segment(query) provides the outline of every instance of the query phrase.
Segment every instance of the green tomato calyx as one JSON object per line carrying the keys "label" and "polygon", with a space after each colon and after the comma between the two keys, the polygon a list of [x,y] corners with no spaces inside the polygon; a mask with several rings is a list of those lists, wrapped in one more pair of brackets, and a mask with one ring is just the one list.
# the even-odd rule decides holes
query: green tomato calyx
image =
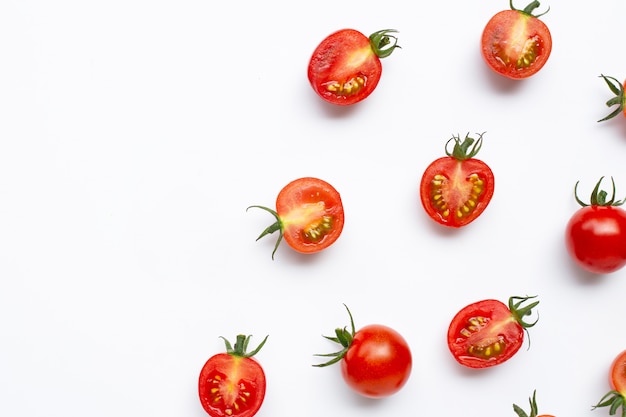
{"label": "green tomato calyx", "polygon": [[528,322],[524,321],[524,317],[532,314],[532,309],[538,305],[540,301],[535,301],[527,305],[523,306],[521,305],[530,300],[535,298],[538,296],[527,296],[523,297],[517,296],[509,297],[508,306],[515,320],[525,329],[532,327],[538,322],[538,318],[533,322]]}
{"label": "green tomato calyx", "polygon": [[591,194],[589,204],[584,202],[578,197],[577,193],[577,189],[579,181],[576,182],[574,192],[575,199],[582,207],[593,206],[622,206],[626,201],[626,197],[622,200],[615,201],[615,183],[613,177],[611,177],[612,187],[612,191],[611,198],[607,200],[608,193],[605,191],[600,189],[600,185],[604,177],[601,177],[599,181],[596,184]]}
{"label": "green tomato calyx", "polygon": [[[462,142],[459,135],[455,136],[454,135],[446,142],[445,151],[447,155],[456,159],[459,161],[467,160],[476,156],[482,146],[483,136],[485,132],[478,134],[478,139],[471,138],[468,132]],[[450,142],[455,142],[452,151],[448,150]]]}
{"label": "green tomato calyx", "polygon": [[324,363],[312,365],[316,367],[325,367],[336,363],[342,360],[352,343],[355,333],[355,328],[353,318],[351,312],[345,304],[344,305],[349,315],[350,321],[350,330],[345,327],[335,329],[335,336],[322,336],[325,338],[341,345],[344,348],[339,351],[333,353],[323,354],[317,354],[314,356],[333,358]]}
{"label": "green tomato calyx", "polygon": [[390,35],[390,33],[396,33],[399,31],[392,29],[386,29],[375,32],[369,36],[370,45],[374,53],[380,58],[385,58],[392,54],[396,48],[401,48],[397,43],[398,39],[395,35]]}
{"label": "green tomato calyx", "polygon": [[530,408],[530,415],[529,415],[520,407],[515,404],[513,404],[513,408],[516,413],[519,417],[537,417],[538,413],[538,409],[536,401],[536,389],[533,393],[533,396],[529,398]]}
{"label": "green tomato calyx", "polygon": [[510,0],[510,8],[515,11],[517,11],[532,17],[537,18],[538,18],[548,13],[550,9],[550,6],[545,12],[535,15],[533,13],[533,11],[540,6],[540,2],[538,0],[534,0],[523,9],[518,9],[513,6],[513,0]]}
{"label": "green tomato calyx", "polygon": [[609,414],[614,416],[621,407],[621,416],[626,417],[626,398],[616,390],[612,390],[603,396],[600,401],[596,405],[592,407],[592,410],[602,407],[609,407]]}
{"label": "green tomato calyx", "polygon": [[236,336],[236,341],[233,347],[229,341],[225,337],[219,336],[224,340],[226,348],[226,353],[238,357],[249,358],[255,355],[259,352],[266,342],[269,336],[266,336],[263,340],[257,347],[257,348],[250,352],[247,352],[248,345],[251,337],[251,335],[245,336],[247,335],[240,334]]}
{"label": "green tomato calyx", "polygon": [[614,117],[623,112],[626,107],[626,97],[623,84],[619,82],[615,77],[606,76],[601,74],[600,77],[604,79],[609,88],[614,95],[614,96],[606,102],[607,107],[612,107],[617,105],[614,111],[598,121],[599,122],[605,121],[610,119]]}
{"label": "green tomato calyx", "polygon": [[274,249],[272,253],[272,260],[274,260],[274,256],[283,238],[284,234],[284,226],[277,212],[276,211],[266,207],[257,205],[247,207],[246,211],[250,208],[258,208],[264,210],[268,212],[274,216],[276,220],[273,224],[269,226],[257,237],[257,241],[266,235],[271,234],[277,231],[279,232],[279,236],[276,242]]}

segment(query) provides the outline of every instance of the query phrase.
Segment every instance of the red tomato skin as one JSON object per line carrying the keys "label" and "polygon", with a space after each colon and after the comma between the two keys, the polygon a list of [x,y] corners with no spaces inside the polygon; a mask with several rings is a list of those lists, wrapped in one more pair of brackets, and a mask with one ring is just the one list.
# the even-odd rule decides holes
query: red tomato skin
{"label": "red tomato skin", "polygon": [[[212,417],[252,417],[258,412],[264,400],[266,389],[266,379],[264,371],[260,364],[253,358],[234,356],[227,353],[219,353],[208,359],[201,371],[199,378],[198,386],[200,401],[205,411]],[[216,387],[222,395],[222,400],[215,401],[216,394],[211,391]],[[246,402],[240,400],[238,394],[244,395],[245,391]],[[235,402],[239,406],[239,411],[234,406]],[[227,409],[231,409],[231,413],[227,413]],[[220,380],[216,379],[216,375]]]}
{"label": "red tomato skin", "polygon": [[[447,340],[449,349],[453,356],[461,365],[471,368],[478,369],[490,367],[500,364],[508,360],[517,353],[523,343],[524,337],[524,329],[513,317],[507,305],[497,300],[487,299],[468,305],[462,309],[453,317],[448,330]],[[492,354],[472,354],[469,349],[473,347],[492,346]],[[480,325],[475,331],[469,329],[470,325],[469,320],[478,317],[486,318],[486,323]],[[501,349],[495,354],[493,348],[497,340]]]}
{"label": "red tomato skin", "polygon": [[[327,182],[317,178],[309,177],[303,177],[295,180],[286,185],[279,193],[276,200],[276,211],[284,226],[284,238],[288,245],[298,252],[306,254],[318,252],[328,247],[338,239],[342,232],[345,220],[343,206],[340,194],[334,187]],[[310,229],[320,231],[320,236],[316,239],[308,238],[306,231]],[[325,215],[326,222],[322,221]]]}
{"label": "red tomato skin", "polygon": [[610,371],[610,385],[612,389],[620,393],[621,395],[626,397],[626,350],[620,353],[614,360],[611,366]]}
{"label": "red tomato skin", "polygon": [[[482,214],[491,200],[495,189],[495,177],[489,166],[479,159],[473,158],[460,161],[450,156],[446,156],[434,160],[426,169],[422,177],[420,185],[420,196],[422,204],[426,212],[433,220],[442,225],[454,228],[462,227],[472,222]],[[437,194],[439,188],[434,185],[435,175],[442,175],[447,178],[448,186],[441,189],[447,207],[451,211],[447,214],[433,201],[433,195]],[[476,194],[473,189],[476,184],[472,183],[475,178],[481,180],[480,187],[481,191],[476,199],[471,196]],[[467,212],[462,208],[468,200],[472,200],[474,205],[467,205]],[[459,216],[454,214],[460,209],[463,214]],[[446,188],[452,191],[445,191]]]}
{"label": "red tomato skin", "polygon": [[406,383],[410,376],[412,367],[412,355],[407,342],[397,331],[384,325],[373,324],[364,327],[355,333],[353,341],[341,362],[342,375],[348,386],[360,395],[371,398],[380,398],[389,396],[399,391]]}
{"label": "red tomato skin", "polygon": [[[341,29],[329,35],[317,46],[312,55],[308,67],[308,79],[315,92],[324,100],[335,105],[352,105],[368,97],[374,90],[378,84],[382,74],[382,65],[380,59],[372,49],[369,38],[359,31],[352,29]],[[328,88],[332,85],[342,86],[338,92]],[[352,85],[352,90],[344,88]]]}
{"label": "red tomato skin", "polygon": [[[533,16],[517,10],[503,10],[492,17],[483,30],[481,41],[481,53],[486,63],[494,72],[511,79],[524,79],[536,74],[546,63],[551,53],[552,47],[551,33],[545,23]],[[523,51],[530,52],[525,55],[529,61],[523,62]],[[518,64],[518,59],[522,59],[522,62]]]}
{"label": "red tomato skin", "polygon": [[621,269],[626,263],[626,211],[618,207],[612,206],[597,206],[591,205],[579,209],[570,219],[566,227],[566,243],[567,251],[578,266],[589,272],[597,274],[607,274]]}

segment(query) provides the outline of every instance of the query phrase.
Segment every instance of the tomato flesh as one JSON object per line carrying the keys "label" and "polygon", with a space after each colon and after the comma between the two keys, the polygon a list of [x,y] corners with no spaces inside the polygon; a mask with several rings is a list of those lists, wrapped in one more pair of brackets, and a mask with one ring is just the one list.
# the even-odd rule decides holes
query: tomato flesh
{"label": "tomato flesh", "polygon": [[481,40],[481,50],[483,58],[489,67],[498,74],[514,79],[526,78],[538,72],[546,63],[550,55],[552,47],[552,41],[549,29],[541,20],[529,14],[516,10],[504,10],[493,16],[484,28]]}
{"label": "tomato flesh", "polygon": [[598,274],[610,273],[620,269],[626,265],[626,211],[618,207],[612,206],[592,206],[580,208],[571,218],[566,227],[566,245],[568,252],[574,261],[584,270]]}
{"label": "tomato flesh", "polygon": [[410,349],[405,339],[396,331],[384,325],[370,325],[364,327],[355,333],[353,340],[341,363],[342,376],[347,384],[356,392],[366,397],[375,398],[385,397],[394,394],[402,388],[409,378],[412,367],[412,357]]}
{"label": "tomato flesh", "polygon": [[285,241],[295,250],[302,253],[310,253],[317,252],[329,246],[337,240],[342,231],[344,223],[344,211],[340,195],[336,189],[328,183],[316,178],[306,177],[295,180],[288,184],[279,192],[276,202],[276,211],[283,225]]}
{"label": "tomato flesh", "polygon": [[429,216],[438,223],[451,227],[460,227],[468,224],[475,220],[485,209],[493,196],[495,182],[493,172],[483,161],[474,158],[461,160],[448,156],[433,161],[426,169],[422,177],[420,187],[420,195],[423,206]]}
{"label": "tomato flesh", "polygon": [[260,364],[254,358],[239,357],[225,353],[221,353],[211,357],[202,368],[199,378],[199,397],[204,410],[212,417],[251,417],[255,415],[261,406],[265,397],[266,381],[265,374]]}
{"label": "tomato flesh", "polygon": [[610,384],[612,389],[620,393],[621,395],[626,397],[626,350],[618,355],[614,360],[611,366],[610,375]]}
{"label": "tomato flesh", "polygon": [[450,324],[447,337],[448,346],[453,356],[460,364],[470,368],[484,368],[494,366],[504,362],[511,358],[521,347],[524,337],[523,327],[516,321],[508,307],[503,303],[497,300],[483,300],[464,307],[455,315]]}
{"label": "tomato flesh", "polygon": [[308,79],[315,92],[327,102],[338,105],[351,105],[364,99],[374,91],[380,79],[382,72],[382,63],[371,47],[369,38],[357,30],[351,29],[342,29],[331,34],[320,43],[312,54],[308,68]]}

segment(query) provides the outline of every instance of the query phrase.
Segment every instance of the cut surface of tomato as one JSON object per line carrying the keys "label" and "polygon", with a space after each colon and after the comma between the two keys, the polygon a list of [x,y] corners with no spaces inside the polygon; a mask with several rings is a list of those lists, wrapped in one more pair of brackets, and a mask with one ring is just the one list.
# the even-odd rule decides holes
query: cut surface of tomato
{"label": "cut surface of tomato", "polygon": [[276,200],[276,211],[263,206],[249,206],[264,209],[275,217],[276,221],[262,232],[257,240],[268,234],[278,231],[279,235],[272,254],[272,258],[283,238],[291,248],[298,252],[306,254],[319,252],[332,244],[338,239],[342,232],[344,224],[344,210],[340,194],[334,187],[327,182],[317,178],[309,177],[303,177],[295,180],[286,185],[279,193]]}
{"label": "cut surface of tomato", "polygon": [[317,46],[312,55],[308,67],[308,79],[315,92],[327,102],[338,105],[349,105],[354,104],[366,98],[374,91],[380,80],[382,72],[382,65],[380,59],[389,55],[397,46],[397,38],[391,34],[396,30],[384,30],[376,32],[369,37],[354,29],[342,29],[331,34],[327,37]]}
{"label": "cut surface of tomato", "polygon": [[533,326],[537,322],[529,323],[522,320],[539,302],[535,301],[525,307],[521,304],[535,297],[511,297],[508,306],[498,300],[490,299],[484,300],[467,305],[454,316],[449,326],[447,338],[449,349],[453,356],[460,364],[470,368],[485,368],[500,364],[510,359],[520,348],[523,343],[525,329]]}
{"label": "cut surface of tomato", "polygon": [[514,9],[511,3],[511,10],[504,10],[496,14],[489,20],[484,29],[481,40],[481,53],[488,66],[495,72],[503,76],[513,79],[523,79],[535,74],[545,65],[551,53],[552,47],[552,39],[549,29],[538,17],[533,15],[532,11],[539,6],[539,1],[534,1],[523,10]]}
{"label": "cut surface of tomato", "polygon": [[450,152],[445,145],[448,156],[436,159],[427,167],[422,176],[420,184],[420,198],[425,211],[433,220],[442,225],[457,228],[469,224],[481,215],[487,207],[493,196],[495,185],[494,173],[486,163],[474,157],[480,148],[482,141],[482,134],[476,142],[468,136],[462,141],[457,137],[453,137],[449,142],[454,140],[454,150]]}

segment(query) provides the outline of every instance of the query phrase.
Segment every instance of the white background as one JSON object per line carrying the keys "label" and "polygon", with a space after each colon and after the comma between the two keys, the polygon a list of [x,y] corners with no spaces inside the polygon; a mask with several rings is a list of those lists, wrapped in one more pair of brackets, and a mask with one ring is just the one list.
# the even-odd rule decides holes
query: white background
{"label": "white background", "polygon": [[[197,376],[205,360],[224,349],[220,335],[233,340],[238,333],[253,334],[251,346],[270,336],[257,358],[266,369],[269,390],[258,417],[362,415],[513,416],[513,402],[528,410],[527,399],[536,388],[540,412],[562,416],[608,416],[608,410],[590,409],[609,388],[607,378],[611,360],[626,347],[623,325],[626,270],[595,278],[578,270],[567,257],[562,239],[565,223],[578,207],[572,196],[576,180],[585,200],[600,176],[615,176],[618,198],[626,197],[626,121],[620,116],[606,123],[595,122],[611,111],[603,104],[612,96],[599,74],[626,78],[626,57],[623,53],[624,0],[599,0],[589,3],[553,0],[540,6],[555,42],[551,58],[538,75],[523,81],[510,81],[490,72],[479,54],[479,37],[490,16],[508,7],[507,0],[426,2],[320,1],[305,4],[292,1],[69,1],[4,0],[0,12],[0,416],[140,416],[205,416],[197,397]],[[337,367],[319,369],[314,354],[334,351],[337,347],[320,337],[349,322],[342,303],[349,305],[358,327],[375,322],[393,327],[406,337],[414,356],[413,374],[402,392],[382,400],[365,400],[348,390]],[[420,177],[428,163],[443,155],[445,141],[452,135],[487,131],[479,157],[491,166],[497,181],[492,203],[478,220],[462,230],[443,230],[426,216],[417,196]],[[383,76],[375,92],[365,101],[350,108],[335,108],[321,101],[307,83],[306,68],[312,51],[327,34],[347,26],[368,34],[381,29],[398,29],[401,48],[383,61]],[[539,322],[518,354],[503,365],[483,371],[467,371],[454,361],[445,345],[448,321],[462,306],[488,297],[506,301],[511,295],[539,295]],[[271,260],[275,236],[254,240],[274,219],[265,211],[245,209],[254,203],[272,207],[277,193],[289,180],[311,175],[330,182],[341,193],[347,218],[343,234],[331,248],[317,255],[299,255],[283,244]]]}

